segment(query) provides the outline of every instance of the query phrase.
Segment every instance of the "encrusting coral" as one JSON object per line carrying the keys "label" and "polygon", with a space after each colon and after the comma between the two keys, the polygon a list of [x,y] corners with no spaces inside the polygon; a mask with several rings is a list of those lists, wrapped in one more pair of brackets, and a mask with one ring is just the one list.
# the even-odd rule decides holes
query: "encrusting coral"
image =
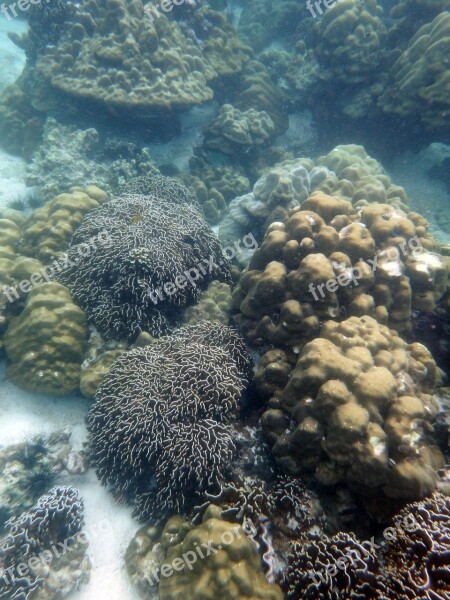
{"label": "encrusting coral", "polygon": [[182,512],[206,491],[215,490],[233,456],[234,446],[230,424],[239,412],[241,395],[251,376],[251,364],[243,340],[231,329],[217,323],[204,322],[193,326],[178,329],[176,333],[143,348],[136,348],[120,356],[105,377],[97,393],[88,418],[90,460],[102,482],[128,498],[135,506],[135,511],[142,518],[151,518],[156,522],[171,514]]}
{"label": "encrusting coral", "polygon": [[[56,600],[65,596],[89,580],[90,562],[86,555],[87,545],[86,535],[82,532],[84,507],[76,489],[65,487],[54,487],[45,495],[27,512],[9,521],[7,535],[0,543],[0,566],[5,569],[4,575],[0,580],[0,600],[21,600],[25,598],[36,600]],[[52,548],[58,548],[60,543],[64,546],[66,552],[52,552]],[[43,551],[50,552],[51,560],[40,559]]]}
{"label": "encrusting coral", "polygon": [[[214,279],[227,281],[230,276],[228,261],[223,257],[219,241],[206,222],[196,199],[176,180],[158,176],[131,182],[126,194],[105,204],[87,215],[73,235],[67,254],[70,266],[57,275],[58,280],[68,286],[76,302],[85,310],[89,320],[94,324],[105,339],[134,341],[142,330],[156,336],[165,335],[181,316],[182,309],[196,301],[204,288]],[[91,253],[81,256],[78,251],[79,246],[88,243],[103,231],[108,232],[108,244],[96,246],[94,258]],[[135,193],[138,189],[145,193]]]}
{"label": "encrusting coral", "polygon": [[[223,520],[221,516],[221,508],[211,505],[204,514],[202,523],[196,527],[191,526],[178,517],[172,517],[166,524],[162,534],[162,545],[165,555],[164,563],[161,567],[162,576],[159,588],[161,600],[181,600],[185,598],[202,598],[209,600],[216,598],[227,600],[238,598],[248,600],[281,600],[283,596],[278,586],[267,582],[256,546],[240,525]],[[174,565],[177,559],[182,561],[183,567],[169,577],[164,577],[165,565]],[[203,559],[197,560],[196,550],[206,543],[211,550]],[[192,556],[196,557],[195,564],[188,564],[180,557]]]}
{"label": "encrusting coral", "polygon": [[87,343],[88,335],[88,328],[85,314],[73,301],[67,288],[57,282],[48,282],[32,289],[28,296],[23,312],[18,316],[11,319],[4,337],[4,344],[9,363],[7,367],[7,375],[16,385],[32,392],[58,395],[69,394],[78,390],[80,377],[80,367]]}
{"label": "encrusting coral", "polygon": [[[369,317],[351,317],[340,323],[329,321],[323,326],[318,337],[305,345],[293,370],[286,375],[286,369],[263,360],[266,380],[273,384],[266,387],[266,392],[273,393],[262,419],[262,426],[277,461],[287,472],[294,474],[304,471],[312,472],[317,479],[326,486],[344,482],[362,497],[378,496],[408,500],[423,498],[435,488],[437,481],[436,470],[441,467],[442,456],[428,435],[438,409],[432,396],[438,375],[433,358],[424,346],[416,343],[408,345],[394,332]],[[281,385],[276,388],[276,379],[280,372]]]}

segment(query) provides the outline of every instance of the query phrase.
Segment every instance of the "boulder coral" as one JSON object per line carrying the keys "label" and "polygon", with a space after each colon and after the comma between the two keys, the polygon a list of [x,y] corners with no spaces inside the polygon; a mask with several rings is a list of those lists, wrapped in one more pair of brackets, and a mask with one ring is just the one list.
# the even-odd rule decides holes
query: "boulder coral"
{"label": "boulder coral", "polygon": [[357,212],[348,200],[316,191],[298,207],[292,210],[287,220],[271,223],[261,245],[252,256],[248,269],[243,275],[233,294],[233,304],[238,313],[235,317],[250,343],[259,345],[269,343],[279,347],[297,348],[316,334],[320,320],[339,319],[348,314],[357,316],[370,315],[403,333],[410,331],[411,310],[416,309],[431,310],[445,293],[447,278],[446,264],[436,250],[436,244],[427,232],[428,222],[416,213],[406,213],[387,204],[369,204]]}
{"label": "boulder coral", "polygon": [[386,29],[381,19],[382,9],[375,0],[368,0],[362,3],[357,0],[341,0],[325,10],[324,14],[318,21],[313,28],[317,42],[315,53],[323,69],[321,73],[322,78],[337,81],[348,84],[360,83],[376,71],[380,58],[381,50],[386,33]]}
{"label": "boulder coral", "polygon": [[67,288],[57,282],[48,282],[34,288],[29,294],[23,311],[19,316],[12,318],[4,337],[4,346],[9,363],[7,367],[7,375],[16,385],[31,392],[58,395],[71,394],[78,390],[81,370],[80,366],[87,346],[88,330],[85,313],[73,301]]}
{"label": "boulder coral", "polygon": [[[352,317],[340,323],[329,321],[323,326],[318,337],[305,345],[283,386],[274,391],[262,420],[262,426],[275,458],[283,469],[293,475],[308,470],[323,484],[332,486],[342,481],[362,497],[387,497],[404,501],[423,498],[433,491],[437,482],[437,469],[441,467],[442,456],[431,440],[429,432],[438,409],[432,396],[438,377],[436,365],[431,355],[424,346],[414,343],[409,345],[396,334],[370,317]],[[277,375],[276,364],[272,370],[272,382]]]}
{"label": "boulder coral", "polygon": [[87,213],[95,208],[97,208],[107,200],[106,192],[93,185],[85,188],[73,188],[66,193],[62,193],[35,210],[31,214],[23,225],[23,232],[18,249],[20,254],[38,259],[45,264],[51,263],[54,259],[60,257],[66,250],[75,231]]}
{"label": "boulder coral", "polygon": [[88,418],[90,461],[102,483],[110,486],[135,505],[135,513],[154,522],[184,511],[207,491],[215,491],[233,457],[234,449],[232,422],[239,412],[241,395],[251,377],[251,364],[243,340],[231,329],[217,323],[204,322],[193,326],[178,329],[176,333],[142,348],[136,348],[119,356],[105,377],[97,393]]}
{"label": "boulder coral", "polygon": [[433,21],[422,26],[411,39],[407,47],[391,68],[389,72],[389,84],[379,99],[379,104],[384,111],[392,113],[405,117],[418,118],[422,120],[428,128],[435,130],[448,129],[448,119],[450,112],[450,99],[449,95],[450,75],[450,68],[448,64],[448,57],[450,50],[450,15],[447,10],[435,17]]}
{"label": "boulder coral", "polygon": [[[279,587],[268,582],[262,570],[262,564],[256,546],[240,525],[223,520],[221,516],[221,508],[211,505],[204,514],[202,523],[196,527],[186,524],[178,517],[174,517],[167,522],[162,534],[162,547],[166,556],[160,572],[167,566],[182,562],[183,567],[169,577],[162,577],[159,588],[161,600],[181,600],[185,598],[195,598],[232,600],[238,598],[245,600],[281,600],[283,595]],[[196,548],[202,549],[205,543],[211,549],[202,560],[197,560]],[[185,557],[194,555],[196,559],[194,564],[187,564]]]}
{"label": "boulder coral", "polygon": [[[224,72],[232,73],[240,69],[248,58],[249,50],[234,37],[234,46],[228,37],[233,37],[229,31],[223,32],[220,28],[223,18],[218,16],[220,23],[211,30],[212,47],[210,53],[202,51],[201,46],[183,32],[178,23],[161,14],[156,18],[145,12],[141,0],[85,0],[74,12],[71,19],[66,22],[57,44],[47,46],[38,59],[36,66],[37,72],[50,80],[53,87],[79,99],[115,108],[139,111],[189,107],[210,100],[214,95],[209,83]],[[230,45],[232,52],[224,52]]]}

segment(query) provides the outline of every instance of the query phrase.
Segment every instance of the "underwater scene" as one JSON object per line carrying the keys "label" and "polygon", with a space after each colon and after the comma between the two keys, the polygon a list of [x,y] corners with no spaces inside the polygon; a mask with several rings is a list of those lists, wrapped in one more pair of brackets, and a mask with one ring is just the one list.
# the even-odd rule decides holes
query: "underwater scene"
{"label": "underwater scene", "polygon": [[0,0],[0,600],[450,600],[450,0]]}

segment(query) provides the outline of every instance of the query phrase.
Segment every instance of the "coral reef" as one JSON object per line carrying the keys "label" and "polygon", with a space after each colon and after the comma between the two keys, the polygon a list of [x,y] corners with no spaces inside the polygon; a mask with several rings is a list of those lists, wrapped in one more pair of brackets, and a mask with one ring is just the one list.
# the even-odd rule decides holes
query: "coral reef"
{"label": "coral reef", "polygon": [[200,295],[198,302],[194,305],[186,309],[183,315],[182,322],[183,325],[192,325],[204,321],[217,322],[227,326],[229,322],[232,304],[232,295],[230,285],[216,281],[213,281],[204,292]]}
{"label": "coral reef", "polygon": [[125,564],[126,570],[131,582],[137,589],[143,598],[150,598],[158,595],[159,570],[164,560],[164,554],[160,543],[162,531],[162,527],[155,527],[151,525],[145,525],[138,530],[128,546],[125,555]]}
{"label": "coral reef", "polygon": [[20,254],[35,258],[46,264],[61,256],[65,252],[74,233],[87,213],[103,204],[107,199],[106,193],[97,187],[92,185],[85,188],[74,188],[68,192],[60,194],[34,211],[22,226],[23,230],[19,246]]}
{"label": "coral reef", "polygon": [[158,522],[166,516],[184,511],[206,491],[215,490],[233,456],[234,446],[230,423],[239,410],[240,397],[251,375],[251,366],[244,343],[233,330],[217,323],[204,322],[193,326],[178,329],[176,333],[143,348],[136,348],[118,357],[99,388],[88,418],[90,460],[101,480],[135,504],[135,511],[142,518],[151,518],[152,522]]}
{"label": "coral reef", "polygon": [[[445,261],[435,250],[437,245],[427,233],[428,223],[416,213],[406,213],[387,204],[369,204],[357,212],[347,200],[316,191],[298,208],[292,210],[286,222],[276,221],[268,229],[263,242],[250,259],[249,268],[243,275],[233,295],[234,307],[240,311],[235,318],[252,344],[268,343],[295,348],[316,333],[320,319],[341,318],[347,314],[359,316],[366,314],[373,316],[402,333],[407,333],[411,328],[411,309],[432,310],[445,292],[447,277]],[[235,214],[234,209],[230,203],[230,214]],[[290,200],[293,196],[287,193],[285,197]]]}
{"label": "coral reef", "polygon": [[380,52],[386,33],[386,29],[381,19],[382,10],[375,0],[368,0],[362,3],[357,0],[343,0],[326,9],[323,15],[315,25],[314,30],[317,42],[315,53],[322,67],[321,77],[327,80],[332,80],[348,84],[353,84],[365,81],[367,77],[375,72],[380,60]]}
{"label": "coral reef", "polygon": [[132,178],[142,175],[159,174],[152,162],[148,148],[140,148],[130,142],[124,142],[110,135],[106,141],[102,141],[98,131],[94,128],[80,129],[75,126],[60,124],[50,116],[45,123],[42,142],[32,158],[32,163],[28,166],[26,181],[28,186],[38,186],[40,195],[44,201],[53,199],[57,195],[73,187],[91,187],[95,185],[103,190],[110,196],[116,191],[117,187]]}
{"label": "coral reef", "polygon": [[287,472],[295,474],[306,470],[314,473],[315,478],[327,486],[343,481],[363,498],[373,496],[407,500],[423,498],[435,488],[437,480],[436,470],[441,466],[442,456],[429,438],[429,431],[438,409],[432,395],[438,376],[435,363],[427,349],[419,344],[408,345],[393,332],[370,317],[351,317],[341,323],[330,321],[323,326],[318,337],[305,345],[293,369],[286,378],[286,363],[263,360],[263,366],[267,371],[264,378],[273,385],[266,386],[266,391],[274,393],[262,418],[262,426],[277,461]]}
{"label": "coral reef", "polygon": [[[177,180],[156,176],[138,182],[138,189],[145,185],[146,195],[130,193],[109,202],[88,214],[74,234],[67,254],[70,261],[76,263],[57,275],[58,280],[68,286],[76,302],[86,311],[89,321],[93,323],[106,340],[112,339],[134,341],[142,330],[157,336],[164,335],[180,319],[182,309],[197,300],[201,291],[214,279],[229,280],[228,261],[223,257],[219,242],[200,213],[196,199]],[[108,232],[108,244],[97,247],[94,261],[91,255],[79,256],[78,247],[87,243],[102,231]]]}
{"label": "coral reef", "polygon": [[450,35],[450,13],[442,12],[430,23],[423,25],[411,39],[406,49],[392,67],[389,73],[389,83],[379,100],[382,110],[406,117],[417,117],[430,128],[435,130],[448,129],[448,117],[450,113],[450,103],[448,89],[450,78],[450,69],[446,59],[448,55]]}
{"label": "coral reef", "polygon": [[88,398],[93,398],[97,390],[100,386],[105,376],[117,358],[122,354],[128,350],[128,344],[123,342],[111,341],[106,342],[97,334],[93,334],[88,343],[88,347],[81,366],[80,383],[80,390],[83,395]]}
{"label": "coral reef", "polygon": [[275,126],[269,115],[263,111],[258,111],[252,108],[245,111],[241,111],[235,108],[230,104],[224,104],[220,109],[219,113],[212,123],[206,128],[204,146],[210,150],[218,150],[226,154],[234,155],[241,152],[247,152],[252,148],[259,145],[267,144],[273,138],[275,130]]}
{"label": "coral reef", "polygon": [[[31,509],[20,516],[9,521],[7,534],[0,544],[0,566],[7,568],[0,582],[0,600],[20,600],[24,598],[32,598],[38,600],[55,600],[63,597],[89,580],[90,562],[86,554],[87,544],[86,535],[82,532],[84,503],[79,497],[76,489],[65,487],[54,487],[35,504]],[[58,544],[63,544],[65,552],[51,552]],[[50,554],[51,559],[44,555],[43,550]]]}
{"label": "coral reef", "polygon": [[[283,596],[278,585],[268,583],[262,571],[260,558],[255,545],[241,526],[226,521],[221,518],[221,509],[212,505],[205,511],[202,524],[193,528],[177,517],[170,518],[162,532],[162,546],[165,553],[165,562],[161,567],[162,576],[159,587],[161,600],[181,600],[181,598],[197,598],[202,597],[206,599],[221,598],[228,600],[235,598],[254,600],[261,599],[280,600]],[[198,560],[189,569],[183,557],[194,555],[197,560],[196,549],[202,547],[205,542],[212,551],[202,560]],[[169,577],[164,577],[165,565],[173,565],[177,559],[182,561],[183,567]]]}
{"label": "coral reef", "polygon": [[379,560],[374,549],[369,542],[360,542],[351,535],[344,533],[339,533],[330,538],[314,540],[306,543],[295,543],[292,548],[283,584],[287,600],[296,600],[301,597],[313,600],[337,600],[341,598],[366,598],[372,600],[379,600],[380,596],[379,569]]}
{"label": "coral reef", "polygon": [[9,363],[7,367],[8,377],[19,387],[33,392],[57,395],[70,394],[78,390],[80,377],[80,367],[88,339],[88,330],[85,314],[73,301],[67,288],[56,282],[48,282],[33,289],[29,294],[23,311],[19,316],[12,319],[4,336],[4,344]]}
{"label": "coral reef", "polygon": [[23,442],[3,447],[0,451],[0,532],[4,530],[5,521],[31,508],[41,495],[47,492],[53,485],[56,476],[66,468],[71,448],[69,431],[54,432],[48,436],[35,436]]}
{"label": "coral reef", "polygon": [[189,36],[184,34],[178,23],[159,12],[158,18],[145,12],[140,1],[86,0],[66,23],[57,44],[47,46],[36,64],[37,72],[48,78],[53,87],[78,98],[115,108],[139,111],[188,107],[210,100],[214,94],[208,84],[220,74],[239,72],[248,57],[249,52],[230,30],[223,30],[226,20],[223,15],[209,11],[208,15],[214,22],[205,45],[205,50]]}
{"label": "coral reef", "polygon": [[[450,499],[436,492],[429,498],[407,505],[397,514],[393,520],[391,528],[395,533],[388,542],[385,551],[385,575],[388,588],[387,598],[394,599],[400,596],[410,600],[416,599],[423,600],[430,598],[446,598],[450,593],[450,584],[448,575],[450,567]],[[398,522],[410,524],[408,527],[394,527]]]}
{"label": "coral reef", "polygon": [[217,225],[227,212],[228,208],[223,194],[214,187],[209,187],[201,178],[189,173],[183,173],[176,176],[189,190],[192,194],[196,196],[201,206],[206,219],[211,225]]}

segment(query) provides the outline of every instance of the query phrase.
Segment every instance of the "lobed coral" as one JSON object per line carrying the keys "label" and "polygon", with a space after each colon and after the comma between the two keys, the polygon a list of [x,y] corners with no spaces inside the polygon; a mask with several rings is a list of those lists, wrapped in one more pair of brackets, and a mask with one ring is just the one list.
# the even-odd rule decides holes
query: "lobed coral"
{"label": "lobed coral", "polygon": [[24,310],[19,316],[12,318],[4,337],[4,344],[9,363],[7,367],[8,377],[18,386],[33,392],[57,395],[70,394],[78,390],[80,377],[80,367],[88,339],[88,330],[85,314],[73,301],[67,288],[56,282],[49,282],[32,289],[27,299]]}
{"label": "lobed coral", "polygon": [[341,318],[347,314],[359,316],[370,315],[404,333],[411,329],[411,309],[431,310],[444,294],[447,278],[445,263],[440,255],[434,252],[435,243],[427,233],[428,222],[415,213],[406,213],[389,205],[371,204],[357,212],[348,201],[316,191],[299,208],[293,209],[285,222],[274,222],[268,229],[263,242],[251,258],[248,270],[244,273],[233,295],[234,307],[240,311],[235,318],[251,343],[260,345],[268,342],[280,347],[299,348],[302,342],[314,336],[321,319]]}
{"label": "lobed coral", "polygon": [[381,19],[382,10],[375,0],[368,0],[362,3],[357,0],[342,0],[327,8],[314,27],[317,43],[314,50],[319,62],[323,68],[321,75],[323,79],[337,81],[349,84],[353,84],[365,81],[368,76],[374,73],[379,65],[381,50],[386,33],[386,29]]}
{"label": "lobed coral", "polygon": [[96,186],[92,185],[85,188],[74,188],[68,192],[60,194],[34,211],[23,225],[23,232],[18,249],[20,254],[35,258],[46,264],[61,256],[67,248],[71,238],[77,228],[81,223],[88,212],[98,207],[107,200],[107,194]]}
{"label": "lobed coral", "polygon": [[[262,571],[260,558],[255,545],[247,536],[241,526],[226,521],[221,518],[221,509],[211,504],[204,514],[203,521],[199,526],[193,528],[175,516],[167,522],[162,534],[162,546],[165,553],[165,563],[161,568],[162,574],[166,565],[174,565],[175,561],[182,559],[183,567],[169,577],[161,577],[159,589],[161,600],[180,600],[184,598],[200,598],[211,599],[219,597],[228,600],[236,598],[254,600],[260,599],[280,600],[283,596],[278,585],[268,583]],[[184,557],[193,555],[197,557],[196,550],[206,543],[211,550],[202,560],[196,560],[194,565],[188,565]]]}
{"label": "lobed coral", "polygon": [[184,34],[178,23],[159,13],[157,18],[150,12],[144,12],[143,4],[138,0],[85,0],[66,24],[57,44],[47,46],[36,64],[36,70],[50,80],[53,87],[78,98],[105,105],[130,110],[166,109],[187,107],[210,100],[214,94],[208,84],[220,74],[238,72],[248,57],[245,47],[237,42],[231,31],[222,31],[220,26],[227,22],[218,14],[208,42],[208,52],[202,52],[202,48],[189,36]]}
{"label": "lobed coral", "polygon": [[215,281],[214,280],[200,296],[198,302],[185,310],[182,321],[183,325],[192,325],[204,321],[217,322],[227,326],[229,322],[232,304],[232,295],[231,288],[228,284]]}
{"label": "lobed coral", "polygon": [[[106,340],[112,339],[134,341],[141,331],[147,331],[156,336],[165,334],[181,315],[181,310],[198,299],[200,293],[213,279],[229,279],[228,261],[223,258],[219,242],[200,213],[196,199],[177,180],[155,176],[145,180],[146,195],[130,193],[113,200],[88,214],[73,235],[68,253],[69,262],[76,263],[57,275],[58,279],[69,287],[76,302],[86,311],[89,321],[93,323]],[[79,256],[78,247],[87,243],[102,231],[108,232],[108,244],[96,247],[94,261],[91,255]]]}
{"label": "lobed coral", "polygon": [[[394,332],[369,317],[351,317],[340,323],[329,321],[323,326],[318,337],[305,345],[283,388],[276,389],[262,418],[262,426],[278,463],[289,473],[313,472],[317,480],[326,485],[344,482],[363,497],[380,495],[407,500],[422,498],[434,490],[437,480],[436,471],[442,459],[439,451],[429,440],[429,431],[437,410],[432,395],[437,378],[436,364],[426,348],[417,343],[408,345]],[[269,381],[276,382],[277,364],[266,374]],[[266,361],[266,369],[271,369],[271,362]]]}
{"label": "lobed coral", "polygon": [[183,511],[206,491],[215,489],[233,455],[234,447],[230,423],[239,410],[240,397],[252,373],[244,342],[233,330],[217,323],[204,322],[197,325],[181,328],[173,335],[143,348],[137,348],[120,356],[105,377],[98,391],[88,419],[90,459],[101,481],[127,497],[135,504],[137,514],[158,521],[167,515]]}
{"label": "lobed coral", "polygon": [[411,39],[407,47],[391,68],[389,74],[389,84],[378,101],[384,111],[394,113],[402,116],[419,118],[431,129],[438,130],[447,128],[450,105],[448,90],[450,79],[450,70],[447,59],[450,47],[450,15],[448,11],[440,13],[431,23],[424,24]]}
{"label": "lobed coral", "polygon": [[204,145],[207,149],[214,150],[219,150],[224,153],[232,155],[238,152],[247,152],[253,147],[268,143],[274,135],[275,131],[275,126],[269,115],[263,111],[258,111],[252,108],[245,111],[241,111],[237,109],[230,104],[224,104],[220,109],[218,115],[205,131],[205,138]]}
{"label": "lobed coral", "polygon": [[[0,600],[20,600],[24,598],[32,598],[38,600],[55,600],[63,597],[89,579],[90,561],[86,555],[87,543],[82,531],[83,523],[83,502],[79,497],[76,489],[65,487],[55,487],[39,499],[36,505],[19,517],[11,519],[8,523],[8,532],[0,546],[0,566],[11,568],[12,576],[7,573],[0,580]],[[51,560],[48,564],[39,557],[44,550],[51,553]],[[51,549],[56,547],[62,543],[67,550],[63,553],[53,553]]]}

